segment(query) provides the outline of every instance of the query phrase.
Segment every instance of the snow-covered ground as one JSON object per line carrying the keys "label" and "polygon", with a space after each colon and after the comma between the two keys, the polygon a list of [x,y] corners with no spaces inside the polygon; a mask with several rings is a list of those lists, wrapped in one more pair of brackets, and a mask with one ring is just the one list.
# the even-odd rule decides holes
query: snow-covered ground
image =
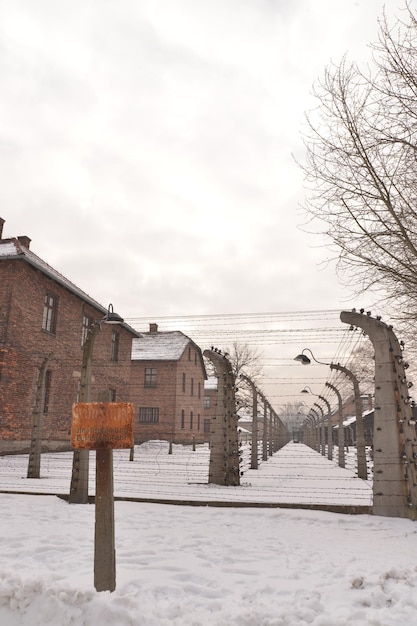
{"label": "snow-covered ground", "polygon": [[[207,479],[208,450],[203,446],[194,451],[176,445],[171,456],[162,442],[153,442],[136,449],[135,460],[129,463],[127,451],[115,452],[116,493],[130,497],[145,497],[153,494],[166,498],[231,500],[230,495],[247,503],[266,502],[268,507],[189,506],[119,501],[115,503],[116,531],[117,588],[113,593],[94,591],[93,576],[94,505],[72,505],[52,495],[0,494],[0,626],[35,626],[43,624],[58,626],[230,626],[345,626],[411,626],[417,623],[417,525],[409,520],[270,507],[276,501],[308,502],[351,501],[371,502],[370,484],[355,478],[352,470],[340,470],[335,464],[300,444],[288,444],[258,469],[244,472],[241,488],[213,488],[202,482]],[[42,460],[42,479],[26,479],[27,457],[0,457],[0,489],[43,492],[64,492],[69,488],[70,455],[45,455]],[[123,473],[130,471],[123,487]]]}

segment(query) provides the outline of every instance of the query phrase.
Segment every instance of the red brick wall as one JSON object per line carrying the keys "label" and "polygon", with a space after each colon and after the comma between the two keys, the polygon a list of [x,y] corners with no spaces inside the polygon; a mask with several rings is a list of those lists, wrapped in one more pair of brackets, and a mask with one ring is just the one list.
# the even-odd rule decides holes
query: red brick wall
{"label": "red brick wall", "polygon": [[[175,437],[173,416],[175,412],[176,392],[176,362],[170,361],[137,361],[132,361],[131,386],[130,396],[135,408],[135,441],[139,443],[151,439],[159,439],[173,441]],[[140,423],[139,418],[139,412],[141,407],[159,408],[159,423]],[[157,372],[157,382],[155,388],[148,388],[144,386],[146,368],[155,368]]]}
{"label": "red brick wall", "polygon": [[[190,342],[178,363],[177,372],[177,399],[175,421],[175,429],[177,441],[189,442],[195,439],[196,443],[209,440],[204,433],[204,374],[198,352]],[[184,428],[182,428],[182,411],[184,411]],[[185,392],[183,389],[183,374],[185,374]],[[191,422],[191,413],[193,414],[192,423]]]}
{"label": "red brick wall", "polygon": [[[44,417],[43,439],[48,440],[47,448],[68,448],[72,405],[77,400],[82,358],[81,338],[83,313],[96,320],[104,317],[102,313],[21,259],[0,261],[0,377],[0,452],[26,449],[31,437],[32,415],[36,392],[38,372],[45,356],[53,352],[47,368],[51,371],[51,389],[48,413]],[[91,399],[96,400],[100,390],[111,388],[116,389],[116,400],[129,401],[131,333],[122,327],[103,324],[94,344],[92,367],[93,379]],[[58,310],[56,332],[52,334],[41,330],[45,294],[48,290],[58,298]],[[120,332],[119,362],[115,363],[110,360],[112,327]]]}
{"label": "red brick wall", "polygon": [[[208,441],[208,437],[204,435],[203,399],[204,395],[204,372],[201,360],[201,355],[190,341],[179,361],[132,361],[131,392],[131,400],[135,405],[135,442],[141,442],[151,439],[161,439],[181,443]],[[147,424],[139,422],[139,415],[140,407],[148,407],[159,408],[159,424]],[[157,368],[157,388],[148,388],[144,387],[145,368]],[[183,374],[185,374],[185,392],[182,387]],[[182,428],[182,411],[184,411],[184,428]],[[191,411],[194,415],[191,428]],[[191,379],[194,381],[192,390]]]}

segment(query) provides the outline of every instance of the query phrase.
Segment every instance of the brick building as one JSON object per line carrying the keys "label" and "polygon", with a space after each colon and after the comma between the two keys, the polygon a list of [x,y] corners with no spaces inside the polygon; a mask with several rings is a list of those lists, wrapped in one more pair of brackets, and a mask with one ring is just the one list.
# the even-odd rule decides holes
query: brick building
{"label": "brick building", "polygon": [[[72,405],[78,399],[82,358],[82,347],[87,333],[93,322],[103,319],[107,310],[42,260],[30,250],[30,239],[25,236],[7,239],[2,238],[4,220],[0,220],[0,453],[27,451],[30,444],[33,414],[42,364],[47,359],[43,390],[43,431],[44,449],[56,450],[69,448],[69,440]],[[112,400],[129,401],[131,350],[132,339],[139,335],[125,323],[116,326],[103,324],[95,339],[92,361],[91,401],[97,400],[99,392],[108,391]]]}
{"label": "brick building", "polygon": [[204,382],[207,377],[201,349],[189,338],[180,331],[160,332],[156,324],[150,324],[150,331],[133,340],[132,350],[131,399],[135,406],[135,442],[139,443],[151,439],[161,439],[179,443],[201,442],[209,440],[209,433],[204,430]]}

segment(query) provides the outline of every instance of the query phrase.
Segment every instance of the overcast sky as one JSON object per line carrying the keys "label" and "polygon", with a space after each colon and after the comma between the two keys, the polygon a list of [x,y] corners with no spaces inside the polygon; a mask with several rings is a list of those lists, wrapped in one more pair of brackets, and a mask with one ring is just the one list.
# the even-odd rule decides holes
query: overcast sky
{"label": "overcast sky", "polygon": [[362,60],[370,57],[368,44],[377,38],[377,20],[385,3],[389,15],[400,14],[400,1],[378,0],[130,0],[0,0],[0,168],[0,216],[6,220],[3,237],[26,235],[32,238],[31,249],[105,306],[110,302],[123,317],[349,308],[357,303],[345,298],[332,266],[320,270],[320,262],[328,256],[321,240],[300,230],[303,219],[298,208],[304,197],[302,176],[292,155],[302,158],[301,132],[304,112],[315,105],[310,95],[311,86],[331,60],[338,61],[346,51],[351,59]]}

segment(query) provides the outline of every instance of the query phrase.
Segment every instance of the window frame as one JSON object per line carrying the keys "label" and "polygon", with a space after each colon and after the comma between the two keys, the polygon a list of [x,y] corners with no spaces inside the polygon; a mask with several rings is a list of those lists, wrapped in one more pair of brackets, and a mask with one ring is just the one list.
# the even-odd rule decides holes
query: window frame
{"label": "window frame", "polygon": [[159,407],[140,407],[138,416],[139,420],[139,423],[144,424],[159,424]]}
{"label": "window frame", "polygon": [[82,319],[81,341],[81,347],[83,348],[87,339],[89,331],[90,331],[93,324],[93,318],[87,315],[83,314]]}
{"label": "window frame", "polygon": [[157,378],[158,370],[157,368],[149,367],[145,367],[144,374],[144,387],[147,388],[156,388],[157,386]]}
{"label": "window frame", "polygon": [[115,363],[119,361],[120,338],[120,334],[117,330],[113,329],[112,328],[111,341],[111,355],[110,360]]}
{"label": "window frame", "polygon": [[58,297],[54,293],[47,291],[44,296],[44,305],[42,319],[42,326],[41,324],[42,331],[47,332],[51,334],[56,334],[57,319],[58,301]]}

